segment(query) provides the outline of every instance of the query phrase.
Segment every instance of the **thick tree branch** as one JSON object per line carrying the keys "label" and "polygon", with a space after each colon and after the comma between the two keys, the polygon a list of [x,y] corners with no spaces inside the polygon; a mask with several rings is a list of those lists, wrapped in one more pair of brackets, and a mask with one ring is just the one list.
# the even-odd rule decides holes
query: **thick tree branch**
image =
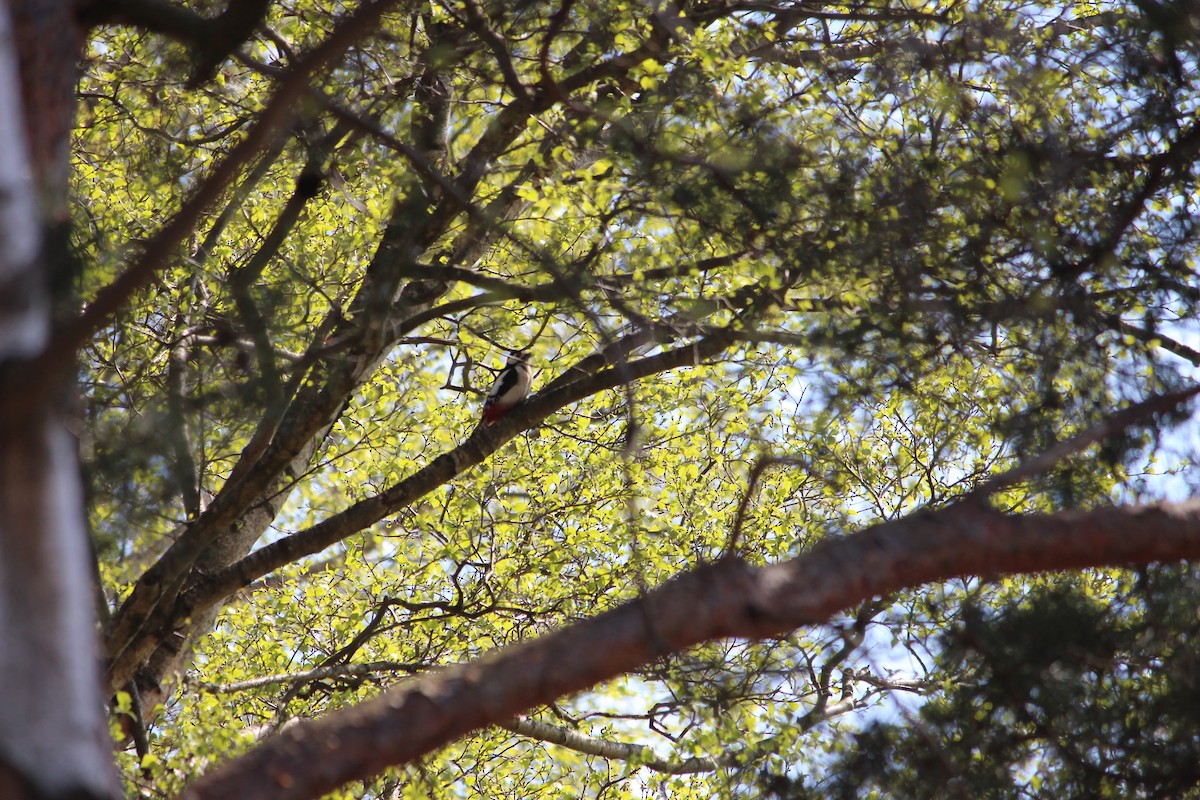
{"label": "thick tree branch", "polygon": [[80,4],[80,19],[86,25],[92,26],[108,24],[131,25],[189,43],[194,43],[204,28],[205,18],[177,3],[160,0],[92,0]]}
{"label": "thick tree branch", "polygon": [[837,612],[875,596],[950,578],[1126,565],[1200,558],[1200,503],[1122,508],[1013,517],[971,502],[878,525],[854,535],[827,539],[805,554],[782,564],[755,568],[736,558],[702,566],[615,610],[541,638],[494,653],[471,664],[441,670],[403,684],[373,700],[315,721],[298,724],[194,784],[182,796],[190,800],[257,794],[284,799],[314,798],[352,780],[365,779],[386,767],[409,762],[480,727],[504,723],[521,712],[634,670],[657,658],[716,638],[777,636],[801,626],[819,624]]}
{"label": "thick tree branch", "polygon": [[485,459],[521,432],[533,428],[555,411],[598,392],[614,388],[629,380],[637,380],[713,356],[728,346],[728,338],[715,335],[701,341],[627,364],[622,368],[612,367],[596,374],[536,395],[490,428],[479,428],[457,448],[439,456],[423,468],[375,496],[365,499],[305,530],[266,545],[230,567],[207,578],[185,594],[173,616],[178,619],[215,603],[274,570],[326,548],[406,506]]}
{"label": "thick tree branch", "polygon": [[83,5],[80,15],[86,25],[113,24],[132,25],[163,34],[188,44],[195,49],[193,61],[191,84],[207,80],[222,60],[247,40],[264,17],[270,5],[270,0],[228,0],[225,10],[213,18],[204,17],[183,7],[177,3],[160,0],[94,0]]}
{"label": "thick tree branch", "polygon": [[[553,381],[541,394],[491,430],[493,438],[474,436],[452,452],[446,453],[389,490],[357,504],[307,530],[268,545],[235,563],[215,565],[182,595],[177,597],[179,585],[163,583],[169,565],[179,563],[175,570],[186,568],[210,535],[221,532],[222,506],[237,507],[235,499],[251,490],[235,487],[241,463],[206,515],[183,535],[139,582],[109,628],[109,680],[114,685],[127,678],[163,638],[196,613],[214,606],[234,591],[292,561],[317,552],[361,530],[410,503],[486,458],[507,440],[559,408],[594,393],[653,374],[711,357],[733,343],[733,327],[713,332],[688,346],[637,362],[637,370],[627,369],[622,361],[631,351],[652,341],[668,341],[679,336],[656,330],[638,331],[611,343],[600,352],[584,359]],[[285,425],[288,441],[308,440],[312,413],[300,414],[296,409],[331,403],[344,394],[327,386],[287,412],[297,420]],[[773,300],[776,292],[749,286],[738,291],[729,301],[731,307],[748,309]],[[544,403],[542,413],[502,436],[498,433]],[[618,364],[595,381],[580,380],[611,364]],[[262,463],[276,464],[278,460],[267,452],[255,472],[262,473]],[[291,453],[286,442],[271,442],[270,449]],[[397,270],[404,266],[387,264],[386,269]],[[389,247],[386,241],[380,249],[385,256]]]}
{"label": "thick tree branch", "polygon": [[[53,342],[38,363],[65,358],[126,302],[129,296],[149,280],[188,234],[205,208],[218,196],[256,152],[271,141],[277,128],[291,117],[293,101],[305,91],[310,78],[365,34],[394,0],[376,0],[360,7],[287,74],[255,127],[147,247],[139,261],[98,294],[88,309]],[[225,530],[255,503],[262,501],[262,490],[274,486],[277,475],[294,457],[296,448],[276,447],[275,463],[247,482],[233,475],[208,510],[141,578],[106,632],[112,686],[122,686],[148,653],[128,651],[136,635],[164,597],[173,597],[173,587],[181,585],[180,579],[217,534]],[[338,408],[353,385],[352,370],[344,363],[333,367],[331,381],[347,384],[343,393],[333,392],[312,415],[316,428],[334,411],[320,412],[326,408]]]}
{"label": "thick tree branch", "polygon": [[462,209],[472,214],[470,198],[490,161],[524,130],[527,115],[550,104],[547,100],[540,106],[525,109],[514,103],[498,115],[466,157],[455,181],[444,178],[421,154],[411,151],[412,161],[424,168],[417,171],[445,192],[436,205],[424,192],[414,191],[398,204],[347,318],[340,317],[322,332],[322,339],[345,340],[349,345],[334,359],[317,363],[311,375],[297,370],[294,383],[304,379],[309,389],[292,399],[283,419],[269,417],[239,460],[224,487],[202,517],[195,522],[141,578],[106,632],[110,684],[119,687],[152,652],[156,641],[145,631],[160,631],[179,620],[171,611],[178,581],[216,539],[236,530],[247,551],[259,528],[238,524],[249,511],[264,502],[264,494],[276,495],[281,473],[311,452],[353,392],[396,339],[412,326],[397,320],[407,308],[418,314],[450,285],[440,281],[426,297],[411,299],[408,290],[434,281],[412,281],[401,292],[399,272],[438,237]]}

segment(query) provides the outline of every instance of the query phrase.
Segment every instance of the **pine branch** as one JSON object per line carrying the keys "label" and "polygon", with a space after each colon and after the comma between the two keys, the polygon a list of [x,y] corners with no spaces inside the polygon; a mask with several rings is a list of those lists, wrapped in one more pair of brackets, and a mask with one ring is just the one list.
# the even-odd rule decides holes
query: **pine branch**
{"label": "pine branch", "polygon": [[1141,564],[1200,558],[1200,503],[1098,509],[1087,512],[1010,516],[970,502],[881,524],[853,535],[827,539],[794,560],[757,569],[737,558],[704,565],[612,611],[469,663],[415,678],[363,704],[296,725],[196,782],[180,796],[186,800],[267,795],[284,800],[307,800],[391,766],[408,763],[480,727],[504,723],[523,712],[639,668],[658,658],[710,640],[778,636],[801,626],[820,624],[841,610],[868,599],[926,583],[956,578]]}

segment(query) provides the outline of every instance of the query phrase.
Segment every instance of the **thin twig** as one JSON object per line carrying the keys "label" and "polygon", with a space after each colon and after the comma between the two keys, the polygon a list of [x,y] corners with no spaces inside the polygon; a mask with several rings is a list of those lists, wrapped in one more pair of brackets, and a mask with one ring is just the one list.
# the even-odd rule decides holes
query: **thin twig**
{"label": "thin twig", "polygon": [[54,373],[73,361],[76,352],[167,264],[178,247],[193,231],[202,214],[226,189],[255,155],[269,144],[294,115],[296,99],[304,93],[313,74],[330,64],[363,35],[396,0],[376,0],[360,7],[335,29],[327,39],[288,71],[275,94],[260,113],[258,121],[160,231],[145,246],[140,257],[110,284],[101,289],[79,317],[59,330],[45,351],[32,366],[33,374]]}
{"label": "thin twig", "polygon": [[770,467],[784,465],[807,467],[809,462],[797,456],[765,456],[756,461],[749,474],[747,488],[738,506],[730,535],[722,556],[726,558],[736,555],[738,542],[748,508],[763,472]]}
{"label": "thin twig", "polygon": [[214,683],[204,682],[197,684],[201,690],[214,694],[230,694],[280,684],[302,684],[330,678],[367,678],[386,673],[402,672],[409,674],[416,674],[427,670],[430,665],[417,663],[379,661],[375,662],[331,665],[295,673],[267,675],[241,681],[226,683]]}
{"label": "thin twig", "polygon": [[1094,444],[1118,434],[1150,416],[1171,411],[1200,393],[1200,383],[1186,389],[1154,396],[1112,414],[1095,425],[1035,456],[1022,461],[1015,467],[982,483],[970,492],[964,499],[983,499],[1000,490],[1047,471],[1062,461]]}

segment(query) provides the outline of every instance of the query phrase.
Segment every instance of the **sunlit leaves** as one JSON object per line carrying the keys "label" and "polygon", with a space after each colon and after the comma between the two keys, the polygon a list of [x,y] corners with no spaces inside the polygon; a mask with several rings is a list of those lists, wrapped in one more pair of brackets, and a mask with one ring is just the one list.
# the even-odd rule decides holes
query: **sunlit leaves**
{"label": "sunlit leaves", "polygon": [[[151,778],[162,792],[282,725],[360,700],[408,674],[466,660],[608,609],[687,568],[731,552],[762,564],[800,553],[820,538],[943,504],[1177,377],[1158,348],[1196,307],[1191,150],[1169,151],[1194,125],[1195,89],[1164,74],[1166,56],[1132,6],[913,2],[819,8],[701,3],[664,7],[583,1],[572,4],[403,3],[295,104],[289,126],[203,220],[166,269],[84,352],[84,452],[93,489],[90,508],[106,590],[116,597],[183,531],[185,484],[209,504],[243,457],[250,464],[301,387],[318,387],[318,368],[352,363],[346,344],[368,318],[353,302],[369,272],[396,266],[382,238],[406,241],[401,275],[380,304],[404,320],[414,280],[445,281],[444,291],[337,402],[315,438],[244,515],[265,515],[260,543],[306,529],[393,486],[463,441],[476,426],[482,397],[510,349],[528,352],[537,390],[622,336],[646,334],[625,362],[722,335],[732,344],[720,356],[576,401],[445,486],[229,599],[152,734]],[[491,797],[548,795],[709,797],[761,789],[757,771],[805,770],[847,741],[827,732],[895,690],[883,679],[902,672],[944,692],[954,684],[928,657],[964,595],[985,603],[1026,590],[1016,582],[928,587],[784,642],[715,644],[535,714],[590,735],[646,744],[671,757],[718,757],[760,743],[741,770],[654,777],[644,768],[486,730],[363,792]],[[77,290],[85,303],[112,280],[250,126],[289,65],[323,41],[343,10],[305,1],[274,4],[262,31],[205,86],[187,87],[185,46],[121,26],[92,32],[74,143],[75,247],[86,266]],[[1127,479],[1148,434],[1113,439],[991,499],[1009,512],[1093,505],[1138,489]],[[441,150],[418,161],[411,153],[424,110],[413,86],[434,65],[450,97]],[[324,181],[280,240],[273,233],[314,165]]]}

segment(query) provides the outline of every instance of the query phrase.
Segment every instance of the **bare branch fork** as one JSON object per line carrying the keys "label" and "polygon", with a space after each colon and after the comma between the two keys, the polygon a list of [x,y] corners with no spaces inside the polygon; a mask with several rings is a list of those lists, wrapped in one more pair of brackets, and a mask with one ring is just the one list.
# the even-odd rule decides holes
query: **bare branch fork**
{"label": "bare branch fork", "polygon": [[735,753],[723,754],[716,758],[704,758],[698,757],[677,761],[660,758],[651,747],[612,741],[584,734],[569,728],[521,717],[502,723],[499,727],[522,736],[557,745],[588,755],[594,755],[609,759],[632,761],[655,771],[667,774],[687,774],[714,771],[722,767],[734,767],[739,763]]}
{"label": "bare branch fork", "polygon": [[956,578],[1148,563],[1200,558],[1200,501],[1180,504],[1011,517],[972,501],[878,525],[854,535],[824,540],[807,553],[782,564],[756,568],[735,557],[699,567],[610,612],[535,640],[500,651],[472,663],[436,671],[404,683],[370,701],[291,728],[197,782],[181,795],[188,800],[260,795],[282,798],[311,798],[394,765],[405,764],[480,727],[507,722],[520,713],[641,667],[657,658],[707,641],[732,637],[757,638],[780,635],[797,627],[821,623],[837,612],[869,598],[926,583]]}

